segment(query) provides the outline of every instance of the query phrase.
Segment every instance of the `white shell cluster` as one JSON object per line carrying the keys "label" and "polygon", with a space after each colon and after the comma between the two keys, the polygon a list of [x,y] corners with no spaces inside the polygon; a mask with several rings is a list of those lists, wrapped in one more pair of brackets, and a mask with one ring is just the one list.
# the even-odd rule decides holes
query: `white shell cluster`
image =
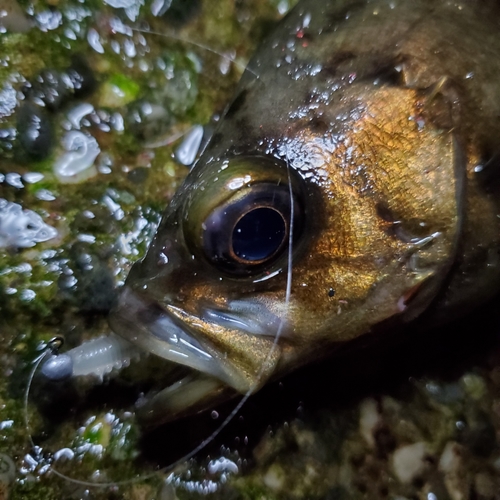
{"label": "white shell cluster", "polygon": [[30,210],[25,210],[18,204],[10,202],[4,199],[0,198],[0,248],[4,247],[17,248],[27,248],[32,247],[37,243],[47,241],[57,236],[57,230],[44,222],[40,215]]}

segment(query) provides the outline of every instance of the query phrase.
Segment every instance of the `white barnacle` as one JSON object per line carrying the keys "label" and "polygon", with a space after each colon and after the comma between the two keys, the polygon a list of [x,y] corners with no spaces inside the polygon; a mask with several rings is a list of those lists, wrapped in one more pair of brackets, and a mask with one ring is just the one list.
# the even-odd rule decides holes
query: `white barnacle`
{"label": "white barnacle", "polygon": [[54,171],[60,182],[67,183],[75,183],[83,181],[97,174],[97,171],[94,162],[100,152],[100,148],[95,138],[82,132],[73,130],[67,133],[62,140],[62,145],[65,151],[56,161],[54,165]]}
{"label": "white barnacle", "polygon": [[18,204],[0,198],[0,247],[15,248],[27,248],[32,247],[37,243],[47,241],[57,236],[57,230],[45,223],[40,215],[30,210],[25,210]]}

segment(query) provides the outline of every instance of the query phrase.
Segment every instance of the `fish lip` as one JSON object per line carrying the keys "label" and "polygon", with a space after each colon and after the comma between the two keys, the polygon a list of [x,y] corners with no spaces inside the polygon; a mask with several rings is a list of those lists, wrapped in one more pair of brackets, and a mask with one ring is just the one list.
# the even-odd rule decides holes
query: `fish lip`
{"label": "fish lip", "polygon": [[129,286],[125,285],[120,295],[118,303],[111,311],[108,319],[111,329],[118,335],[126,339],[144,351],[152,353],[169,361],[183,365],[210,377],[214,378],[241,393],[249,390],[248,383],[236,368],[227,363],[222,363],[213,355],[214,349],[194,331],[173,315],[166,309],[144,294],[133,289]]}
{"label": "fish lip", "polygon": [[287,335],[287,325],[277,316],[256,301],[248,300],[233,300],[228,302],[226,309],[208,306],[203,308],[201,318],[206,321],[220,326],[234,329],[250,335],[274,338],[277,336]]}

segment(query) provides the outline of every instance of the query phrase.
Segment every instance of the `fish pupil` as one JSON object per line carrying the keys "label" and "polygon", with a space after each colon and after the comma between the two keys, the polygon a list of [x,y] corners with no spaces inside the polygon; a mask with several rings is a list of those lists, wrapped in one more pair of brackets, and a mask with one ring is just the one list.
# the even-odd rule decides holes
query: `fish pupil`
{"label": "fish pupil", "polygon": [[270,207],[260,207],[249,211],[238,220],[233,229],[232,236],[232,249],[234,253],[239,259],[253,262],[265,260],[274,255],[282,247],[286,234],[286,223],[281,213]]}

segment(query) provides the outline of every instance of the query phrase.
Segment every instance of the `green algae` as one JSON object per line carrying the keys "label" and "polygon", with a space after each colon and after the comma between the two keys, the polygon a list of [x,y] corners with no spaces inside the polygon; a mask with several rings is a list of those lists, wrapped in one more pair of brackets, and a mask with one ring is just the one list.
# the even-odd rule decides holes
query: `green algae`
{"label": "green algae", "polygon": [[122,74],[114,74],[106,82],[102,84],[98,103],[103,107],[117,108],[125,105],[136,99],[140,91],[140,85],[129,77]]}

